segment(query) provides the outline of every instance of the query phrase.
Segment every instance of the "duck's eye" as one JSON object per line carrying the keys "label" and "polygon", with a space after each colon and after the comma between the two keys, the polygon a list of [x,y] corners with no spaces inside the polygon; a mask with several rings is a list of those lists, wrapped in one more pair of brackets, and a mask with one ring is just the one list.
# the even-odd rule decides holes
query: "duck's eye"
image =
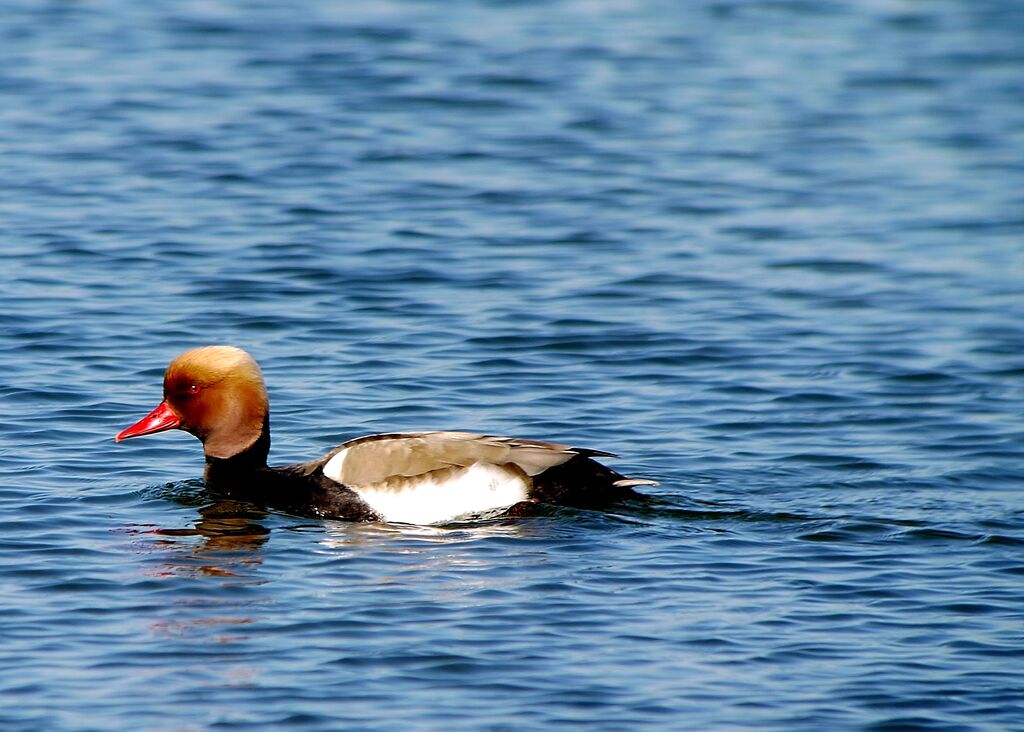
{"label": "duck's eye", "polygon": [[188,393],[192,394],[196,394],[200,392],[200,387],[197,383],[193,383],[188,385],[187,389]]}

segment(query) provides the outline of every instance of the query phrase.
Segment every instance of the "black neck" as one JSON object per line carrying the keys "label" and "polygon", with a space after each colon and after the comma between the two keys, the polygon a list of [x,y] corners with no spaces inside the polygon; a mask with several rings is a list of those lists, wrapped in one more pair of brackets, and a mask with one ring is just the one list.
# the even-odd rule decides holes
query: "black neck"
{"label": "black neck", "polygon": [[269,414],[264,419],[260,435],[251,445],[239,453],[227,458],[220,458],[207,455],[205,475],[207,483],[216,482],[225,482],[252,474],[266,468],[270,444]]}
{"label": "black neck", "polygon": [[260,506],[271,507],[296,515],[340,518],[365,521],[378,520],[377,514],[351,490],[324,476],[321,469],[323,460],[273,468],[267,468],[270,439],[269,418],[265,418],[261,433],[255,442],[240,453],[227,458],[206,457],[205,481],[207,488],[217,495],[245,501]]}

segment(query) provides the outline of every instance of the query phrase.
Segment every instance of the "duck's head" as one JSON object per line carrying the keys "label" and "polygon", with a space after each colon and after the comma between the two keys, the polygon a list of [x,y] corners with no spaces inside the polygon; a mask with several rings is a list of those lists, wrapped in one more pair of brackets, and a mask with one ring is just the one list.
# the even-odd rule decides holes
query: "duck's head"
{"label": "duck's head", "polygon": [[268,397],[260,370],[253,358],[243,350],[228,346],[207,346],[185,352],[173,360],[166,370],[163,387],[164,400],[144,418],[116,435],[116,441],[178,428],[193,434],[203,442],[207,458],[230,458],[250,448],[263,435],[269,414]]}

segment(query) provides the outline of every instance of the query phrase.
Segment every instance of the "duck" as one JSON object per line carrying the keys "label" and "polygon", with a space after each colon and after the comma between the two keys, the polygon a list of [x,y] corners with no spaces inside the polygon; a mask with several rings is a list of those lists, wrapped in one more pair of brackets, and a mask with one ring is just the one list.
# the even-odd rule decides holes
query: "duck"
{"label": "duck", "polygon": [[634,487],[658,484],[654,480],[626,477],[594,459],[616,457],[613,453],[545,441],[454,431],[425,431],[372,434],[347,441],[317,459],[295,464],[269,468],[270,428],[269,398],[261,370],[253,357],[243,349],[224,344],[189,349],[171,361],[163,378],[163,401],[143,418],[115,435],[116,442],[179,428],[201,440],[205,458],[204,481],[209,491],[299,516],[358,521],[435,525],[480,515],[524,515],[543,503],[596,509],[639,497]]}

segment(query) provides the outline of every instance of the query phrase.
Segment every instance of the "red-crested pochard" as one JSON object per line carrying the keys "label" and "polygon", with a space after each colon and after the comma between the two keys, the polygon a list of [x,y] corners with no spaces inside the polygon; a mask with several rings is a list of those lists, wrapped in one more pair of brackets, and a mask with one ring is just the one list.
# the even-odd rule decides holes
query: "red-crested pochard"
{"label": "red-crested pochard", "polygon": [[115,436],[117,441],[177,428],[187,431],[202,441],[206,458],[205,481],[211,489],[296,514],[354,520],[433,524],[467,515],[511,509],[514,514],[532,503],[550,503],[593,508],[636,496],[632,486],[657,484],[653,481],[627,478],[592,459],[597,456],[614,457],[611,453],[533,440],[441,431],[380,434],[351,439],[320,458],[300,464],[269,468],[266,463],[270,444],[268,396],[259,367],[249,353],[231,346],[208,346],[185,352],[172,361],[164,375],[163,400],[150,414]]}

